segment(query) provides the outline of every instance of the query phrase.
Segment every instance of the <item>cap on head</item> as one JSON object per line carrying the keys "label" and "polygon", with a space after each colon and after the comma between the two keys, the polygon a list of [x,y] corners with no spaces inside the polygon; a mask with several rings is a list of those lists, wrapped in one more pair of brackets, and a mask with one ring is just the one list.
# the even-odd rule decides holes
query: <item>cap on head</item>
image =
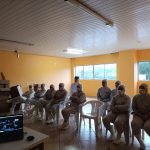
{"label": "cap on head", "polygon": [[120,85],[121,85],[121,81],[118,80],[114,83]]}
{"label": "cap on head", "polygon": [[123,90],[125,91],[125,86],[123,85],[119,85],[118,90],[124,91]]}
{"label": "cap on head", "polygon": [[64,83],[59,83],[59,87],[64,87]]}
{"label": "cap on head", "polygon": [[148,90],[148,85],[144,83],[142,83],[139,87],[139,89],[146,90]]}
{"label": "cap on head", "polygon": [[43,82],[41,85],[42,90],[44,87],[45,89],[45,84]]}
{"label": "cap on head", "polygon": [[54,90],[54,85],[52,84],[51,83],[50,88],[53,88]]}
{"label": "cap on head", "polygon": [[38,84],[34,84],[34,91],[37,91],[39,86]]}
{"label": "cap on head", "polygon": [[32,85],[29,85],[29,88],[32,88]]}
{"label": "cap on head", "polygon": [[107,80],[105,79],[101,81],[103,82],[101,83],[107,83]]}
{"label": "cap on head", "polygon": [[107,80],[105,79],[103,80],[102,81],[102,86],[108,85],[107,84]]}

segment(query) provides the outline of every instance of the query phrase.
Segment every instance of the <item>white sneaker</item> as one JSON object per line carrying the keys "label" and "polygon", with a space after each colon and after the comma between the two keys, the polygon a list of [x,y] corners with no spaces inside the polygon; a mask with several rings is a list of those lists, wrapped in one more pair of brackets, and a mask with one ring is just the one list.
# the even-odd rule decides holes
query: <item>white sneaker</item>
{"label": "white sneaker", "polygon": [[12,103],[12,101],[13,100],[9,99],[5,102],[8,103]]}
{"label": "white sneaker", "polygon": [[45,124],[49,125],[47,124],[51,124],[55,121],[53,119],[45,121]]}
{"label": "white sneaker", "polygon": [[113,141],[115,137],[114,135],[110,135],[110,138],[109,136],[108,141]]}
{"label": "white sneaker", "polygon": [[44,119],[42,117],[38,116],[37,115],[36,119],[42,121]]}

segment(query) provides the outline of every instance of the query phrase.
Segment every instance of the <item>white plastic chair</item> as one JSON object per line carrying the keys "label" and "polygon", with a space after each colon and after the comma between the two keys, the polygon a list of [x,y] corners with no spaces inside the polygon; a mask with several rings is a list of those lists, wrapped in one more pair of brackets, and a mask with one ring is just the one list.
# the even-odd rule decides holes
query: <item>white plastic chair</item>
{"label": "white plastic chair", "polygon": [[[91,127],[91,119],[93,119],[95,124],[95,132],[97,137],[98,135],[98,129],[100,124],[101,126],[101,121],[99,113],[100,107],[102,106],[103,102],[96,100],[91,100],[84,103],[85,104],[80,105],[80,110],[79,108],[80,112],[80,119],[79,126],[79,130],[80,132],[81,124],[82,119],[87,119],[85,118],[89,119],[89,124]],[[86,105],[87,107],[87,105],[91,105],[91,109],[87,109],[90,111],[88,112],[84,112],[83,109]]]}

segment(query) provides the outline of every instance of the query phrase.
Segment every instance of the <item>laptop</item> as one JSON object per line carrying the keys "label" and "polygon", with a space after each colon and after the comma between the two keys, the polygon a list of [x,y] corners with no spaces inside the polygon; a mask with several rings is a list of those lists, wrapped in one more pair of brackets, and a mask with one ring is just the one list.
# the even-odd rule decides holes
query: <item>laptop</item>
{"label": "laptop", "polygon": [[23,139],[23,114],[14,114],[16,115],[12,115],[0,116],[0,142],[6,142],[10,141]]}

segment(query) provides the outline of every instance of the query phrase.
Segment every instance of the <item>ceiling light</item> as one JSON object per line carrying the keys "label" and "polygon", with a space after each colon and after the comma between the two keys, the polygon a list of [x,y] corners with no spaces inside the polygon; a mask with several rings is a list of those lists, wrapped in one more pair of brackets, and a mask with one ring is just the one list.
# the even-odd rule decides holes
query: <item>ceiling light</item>
{"label": "ceiling light", "polygon": [[84,3],[79,0],[63,0],[65,1],[72,5],[74,5],[78,7],[88,13],[103,21],[105,24],[105,25],[109,26],[107,25],[112,26],[113,26],[113,22],[112,21],[108,19],[104,16],[93,9],[88,5]]}
{"label": "ceiling light", "polygon": [[73,54],[84,54],[83,50],[77,49],[68,48],[67,50],[63,50],[63,52]]}
{"label": "ceiling light", "polygon": [[24,42],[18,41],[6,39],[0,39],[0,41],[5,42],[15,43],[29,46],[33,46],[35,44]]}

